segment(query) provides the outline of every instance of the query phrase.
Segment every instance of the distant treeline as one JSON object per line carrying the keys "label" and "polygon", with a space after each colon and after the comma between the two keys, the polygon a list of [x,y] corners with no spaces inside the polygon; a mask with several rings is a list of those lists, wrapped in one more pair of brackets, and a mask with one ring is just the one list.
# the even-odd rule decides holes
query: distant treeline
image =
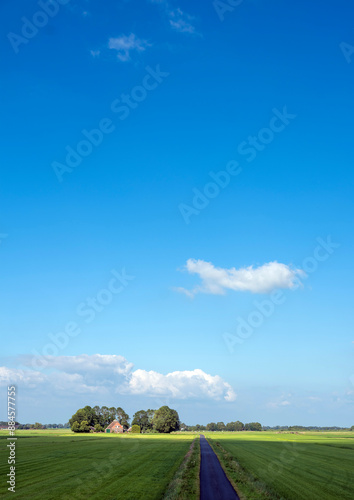
{"label": "distant treeline", "polygon": [[226,423],[222,422],[213,423],[215,422],[208,423],[206,426],[200,424],[189,426],[183,423],[181,425],[181,430],[198,432],[201,431],[269,431],[285,431],[291,432],[314,431],[354,431],[354,426],[350,427],[351,428],[334,426],[330,427],[308,426],[309,427],[301,426],[276,426],[272,427],[268,426],[263,426],[258,422],[253,422],[244,424],[240,421]]}
{"label": "distant treeline", "polygon": [[258,422],[253,422],[244,424],[240,421],[236,421],[234,422],[230,422],[226,424],[223,422],[209,422],[206,426],[198,424],[194,426],[189,426],[185,424],[181,423],[181,430],[190,431],[195,431],[197,432],[206,430],[207,431],[262,431],[262,425]]}
{"label": "distant treeline", "polygon": [[34,424],[19,424],[18,429],[65,429],[70,428],[70,424],[69,423],[63,424],[42,424],[37,422]]}
{"label": "distant treeline", "polygon": [[[350,427],[345,427],[333,426],[329,427],[311,426],[263,426],[258,422],[253,422],[244,424],[240,421],[226,423],[222,422],[211,422],[206,425],[196,424],[198,425],[187,425],[183,423],[179,424],[180,430],[197,432],[202,431],[286,431],[291,432],[316,431],[320,432],[343,431],[350,431],[354,432],[354,425]],[[90,407],[86,407],[77,412],[70,420],[74,422],[81,412],[86,414],[79,417],[87,418],[87,410],[98,410],[95,420],[90,421],[90,425],[101,423],[103,428],[109,424],[116,417],[125,427],[129,426],[128,422],[129,416],[120,408],[94,407],[94,409]],[[154,410],[142,410],[135,413],[132,424],[138,424],[143,432],[148,432],[153,430],[153,424]],[[15,423],[17,429],[67,429],[71,427],[70,423],[60,424],[42,424],[37,422],[33,424],[27,423],[25,424]],[[9,422],[0,420],[0,427],[7,427]],[[97,413],[93,411],[93,414]]]}
{"label": "distant treeline", "polygon": [[350,427],[342,427],[334,426],[330,427],[310,426],[300,426],[294,425],[296,426],[277,426],[271,427],[267,426],[263,426],[263,430],[282,431],[336,431],[354,431],[354,426]]}
{"label": "distant treeline", "polygon": [[[16,421],[15,424],[16,428],[21,429],[49,429],[60,428],[58,429],[70,428],[70,424],[69,423],[63,424],[42,424],[37,422],[34,424],[26,423],[28,424],[20,424],[20,423]],[[9,426],[7,421],[0,421],[0,427],[5,427]]]}

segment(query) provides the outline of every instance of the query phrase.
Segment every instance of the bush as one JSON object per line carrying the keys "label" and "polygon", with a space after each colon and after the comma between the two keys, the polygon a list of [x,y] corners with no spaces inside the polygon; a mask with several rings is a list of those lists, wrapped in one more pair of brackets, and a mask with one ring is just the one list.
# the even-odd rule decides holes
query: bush
{"label": "bush", "polygon": [[71,430],[74,432],[79,432],[79,424],[76,420],[71,427]]}
{"label": "bush", "polygon": [[134,433],[140,433],[141,431],[140,426],[135,424],[136,425],[132,425],[131,432]]}
{"label": "bush", "polygon": [[97,424],[94,426],[95,432],[103,432],[104,429],[103,428],[100,424]]}
{"label": "bush", "polygon": [[89,432],[90,430],[90,428],[87,421],[85,420],[83,420],[80,425],[79,430],[79,432]]}

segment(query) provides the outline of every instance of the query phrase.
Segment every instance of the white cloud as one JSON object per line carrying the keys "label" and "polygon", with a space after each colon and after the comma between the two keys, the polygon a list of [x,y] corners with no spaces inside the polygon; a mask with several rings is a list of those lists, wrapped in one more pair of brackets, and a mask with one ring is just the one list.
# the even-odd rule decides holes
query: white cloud
{"label": "white cloud", "polygon": [[192,23],[193,17],[185,13],[179,8],[168,11],[168,13],[170,26],[175,30],[182,33],[186,33],[195,34],[196,32],[195,28]]}
{"label": "white cloud", "polygon": [[317,396],[308,396],[307,399],[311,401],[321,401],[321,398]]}
{"label": "white cloud", "polygon": [[172,397],[176,399],[201,398],[208,398],[217,400],[224,399],[227,401],[233,401],[237,398],[231,386],[220,377],[210,375],[199,369],[191,371],[177,371],[169,373],[165,375],[152,371],[148,371],[137,369],[132,375],[126,386],[127,393],[136,394],[142,394],[152,396],[165,396]]}
{"label": "white cloud", "polygon": [[170,27],[178,32],[182,33],[197,34],[196,30],[193,24],[194,17],[181,10],[179,7],[175,8],[172,8],[167,0],[150,0],[151,4],[152,3],[158,4],[162,6],[168,19]]}
{"label": "white cloud", "polygon": [[107,355],[97,354],[91,355],[81,354],[83,355],[71,356],[52,356],[45,358],[48,362],[48,366],[51,368],[68,373],[89,374],[94,375],[105,376],[128,375],[133,368],[133,364],[128,362],[123,356],[117,355]]}
{"label": "white cloud", "polygon": [[98,57],[100,54],[100,50],[90,50],[90,55],[91,53],[92,57]]}
{"label": "white cloud", "polygon": [[292,403],[286,400],[281,400],[283,401],[276,401],[270,402],[266,405],[270,408],[272,408],[276,409],[282,407],[288,406]]}
{"label": "white cloud", "polygon": [[201,260],[188,259],[184,269],[190,274],[197,274],[203,282],[190,290],[180,287],[174,290],[183,293],[190,297],[192,297],[198,293],[203,293],[219,295],[225,294],[226,290],[243,291],[249,291],[253,293],[268,293],[276,289],[289,289],[293,288],[298,284],[299,276],[303,277],[307,275],[302,270],[293,268],[287,265],[274,261],[255,268],[251,266],[239,269],[233,268],[228,269],[215,267],[212,263]]}
{"label": "white cloud", "polygon": [[116,38],[110,38],[108,43],[108,47],[117,51],[117,58],[121,61],[125,62],[131,60],[131,52],[134,51],[141,52],[147,50],[145,49],[151,45],[145,40],[138,39],[135,34],[131,33],[129,36],[123,35]]}
{"label": "white cloud", "polygon": [[[124,357],[116,355],[106,355],[96,354],[94,355],[62,356],[50,356],[41,359],[35,358],[28,356],[22,357],[20,362],[28,368],[24,369],[10,369],[0,366],[0,385],[17,384],[26,388],[31,388],[42,394],[46,392],[69,395],[78,394],[102,394],[115,392],[126,395],[140,395],[148,397],[172,397],[176,399],[209,399],[218,400],[223,399],[230,402],[235,400],[236,395],[232,387],[218,375],[210,375],[199,369],[191,371],[175,371],[165,375],[154,371],[133,370],[133,364],[128,362]],[[43,371],[29,369],[33,366],[40,366],[43,365]]]}
{"label": "white cloud", "polygon": [[32,370],[10,369],[6,367],[0,367],[0,386],[10,385],[15,384],[15,385],[19,384],[27,386],[30,388],[36,387],[37,385],[45,382],[46,376],[40,372]]}

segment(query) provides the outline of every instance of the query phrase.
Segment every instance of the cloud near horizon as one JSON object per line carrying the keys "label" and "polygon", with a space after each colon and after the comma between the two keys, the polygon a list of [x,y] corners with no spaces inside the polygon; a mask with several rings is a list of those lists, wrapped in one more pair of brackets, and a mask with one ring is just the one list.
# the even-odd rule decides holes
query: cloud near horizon
{"label": "cloud near horizon", "polygon": [[157,372],[138,369],[133,373],[127,385],[127,391],[131,394],[141,394],[153,396],[169,396],[178,399],[198,398],[223,399],[230,402],[236,400],[236,395],[231,386],[218,376],[213,376],[206,373],[199,369],[191,371],[177,371],[163,375]]}
{"label": "cloud near horizon", "polygon": [[300,269],[296,269],[284,264],[274,261],[255,268],[251,266],[238,269],[234,268],[227,269],[215,267],[212,263],[201,260],[192,259],[188,259],[183,269],[190,274],[196,274],[201,278],[202,283],[189,290],[183,287],[175,287],[175,291],[182,293],[192,298],[199,293],[219,295],[225,294],[227,290],[240,291],[248,291],[254,293],[268,293],[277,289],[290,289],[295,287],[298,283],[300,277],[306,277],[306,273]]}
{"label": "cloud near horizon", "polygon": [[[90,355],[82,355],[74,356],[53,356],[43,357],[23,356],[20,360],[26,368],[19,369],[0,367],[0,385],[17,384],[24,387],[37,390],[39,394],[44,394],[49,391],[55,394],[65,392],[71,394],[117,393],[123,395],[139,395],[147,397],[172,397],[176,399],[203,399],[224,400],[230,403],[236,399],[236,395],[232,387],[218,375],[213,376],[199,369],[172,372],[165,375],[154,371],[148,371],[140,369],[133,370],[133,364],[127,361],[124,357],[117,355],[104,355],[100,354]],[[34,365],[38,369],[33,369]]]}

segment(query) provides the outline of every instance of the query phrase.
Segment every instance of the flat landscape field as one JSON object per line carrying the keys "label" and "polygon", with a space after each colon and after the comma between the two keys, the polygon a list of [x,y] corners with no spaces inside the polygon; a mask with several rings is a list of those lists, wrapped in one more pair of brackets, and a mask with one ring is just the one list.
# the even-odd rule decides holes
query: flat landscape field
{"label": "flat landscape field", "polygon": [[[7,491],[6,476],[8,471],[7,431],[0,431],[0,463],[1,485],[0,498],[58,500],[92,499],[97,500],[135,500],[139,499],[154,500],[162,499],[197,434],[185,433],[174,435],[153,435],[74,434],[69,430],[45,430],[41,431],[17,431],[16,460],[16,494]],[[204,433],[216,452],[228,476],[234,484],[242,500],[282,499],[293,500],[352,500],[354,496],[354,432],[319,433],[277,433],[268,432]],[[188,494],[182,498],[193,500],[197,496]]]}
{"label": "flat landscape field", "polygon": [[[227,469],[228,474],[233,480],[239,490],[244,493],[246,499],[267,498],[282,498],[292,500],[306,499],[311,500],[335,500],[354,499],[354,432],[335,432],[331,433],[309,432],[296,434],[267,432],[205,433],[210,443]],[[223,453],[220,446],[228,453]]]}
{"label": "flat landscape field", "polygon": [[186,455],[195,435],[122,435],[100,434],[74,434],[70,431],[44,430],[46,431],[17,431],[16,460],[16,493],[7,492],[6,476],[9,472],[7,461],[8,453],[6,446],[7,431],[0,431],[0,469],[1,485],[0,498],[48,500],[90,499],[97,500],[113,500],[160,499]]}

